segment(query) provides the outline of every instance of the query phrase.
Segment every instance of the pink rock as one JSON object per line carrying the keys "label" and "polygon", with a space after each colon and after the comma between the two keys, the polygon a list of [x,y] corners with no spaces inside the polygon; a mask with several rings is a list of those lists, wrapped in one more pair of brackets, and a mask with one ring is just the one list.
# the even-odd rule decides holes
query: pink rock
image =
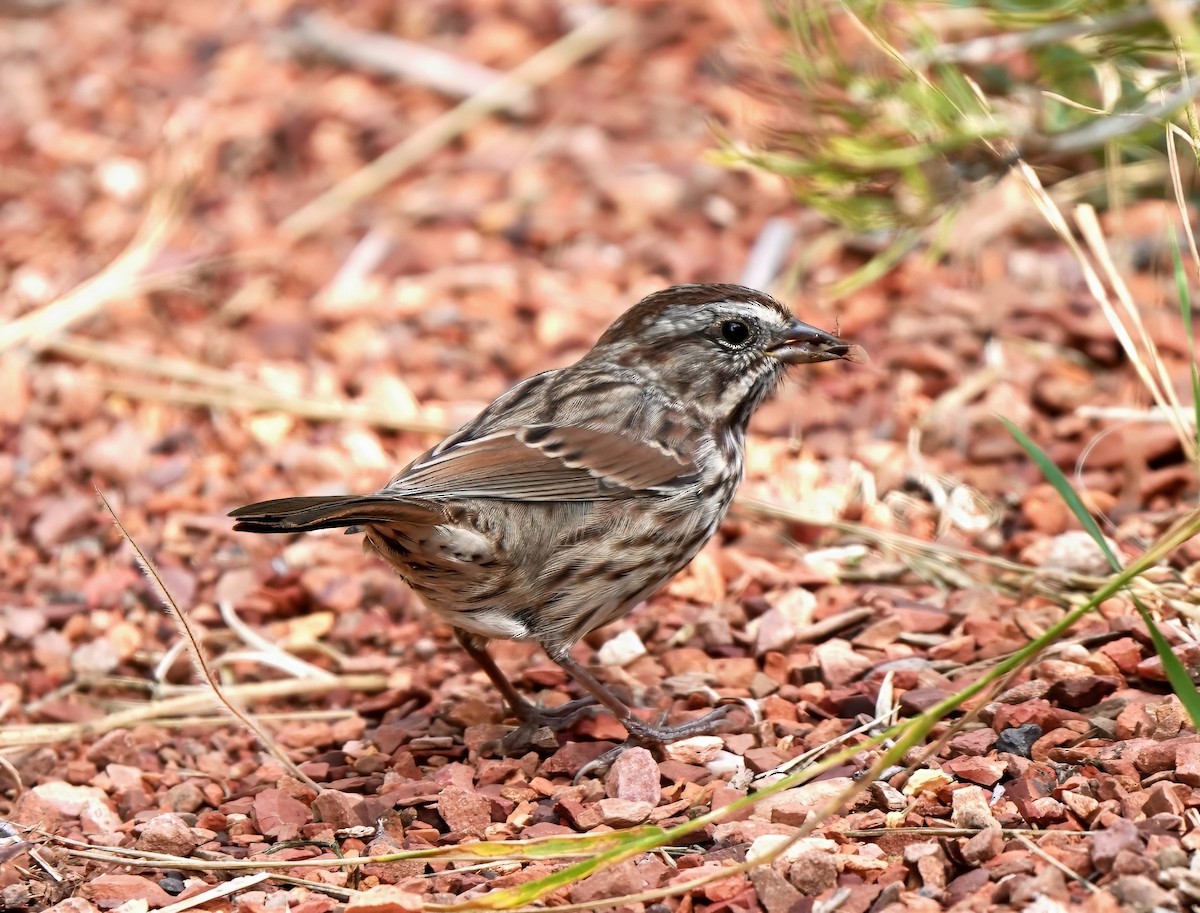
{"label": "pink rock", "polygon": [[805,784],[768,797],[760,801],[755,810],[756,817],[766,817],[772,822],[798,826],[804,823],[810,812],[820,809],[853,785],[854,781],[848,777],[840,777]]}
{"label": "pink rock", "polygon": [[312,820],[310,809],[301,802],[287,795],[279,788],[269,788],[256,795],[252,805],[251,815],[259,834],[275,837],[280,840],[292,840],[299,836],[301,826],[308,823]]}
{"label": "pink rock", "polygon": [[149,852],[162,853],[179,856],[189,856],[198,843],[189,826],[180,816],[170,813],[164,813],[151,818],[143,827],[135,845],[137,849]]}
{"label": "pink rock", "polygon": [[624,752],[614,761],[605,778],[605,790],[608,797],[613,798],[647,803],[652,807],[657,806],[661,799],[660,770],[657,763],[650,752],[645,748],[635,747]]}
{"label": "pink rock", "polygon": [[857,678],[874,666],[874,661],[856,652],[848,642],[839,638],[834,638],[816,646],[813,650],[813,656],[820,666],[822,679],[826,684],[834,686],[847,684]]}
{"label": "pink rock", "polygon": [[91,901],[102,910],[111,910],[133,900],[144,900],[152,910],[172,903],[172,899],[155,881],[142,876],[130,874],[101,874],[80,887],[79,892],[85,898]]}
{"label": "pink rock", "polygon": [[649,819],[654,807],[647,802],[614,798],[600,799],[596,804],[600,813],[601,823],[617,828],[631,827],[643,823]]}
{"label": "pink rock", "polygon": [[328,823],[336,830],[361,826],[367,823],[362,814],[363,798],[359,796],[335,790],[324,790],[312,801],[312,811],[320,821]]}
{"label": "pink rock", "polygon": [[442,790],[438,797],[437,806],[440,815],[452,831],[461,832],[481,837],[485,829],[491,822],[491,803],[486,797],[456,786],[449,786]]}

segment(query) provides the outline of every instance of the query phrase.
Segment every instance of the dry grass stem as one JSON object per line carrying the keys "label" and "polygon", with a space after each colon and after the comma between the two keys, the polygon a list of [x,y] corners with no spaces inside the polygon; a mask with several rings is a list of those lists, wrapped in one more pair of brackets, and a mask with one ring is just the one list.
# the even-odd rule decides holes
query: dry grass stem
{"label": "dry grass stem", "polygon": [[[116,729],[129,728],[143,722],[197,713],[207,708],[215,710],[212,695],[206,690],[163,700],[149,701],[142,705],[97,719],[75,723],[60,723],[7,726],[0,730],[0,750],[58,743],[63,741],[90,739]],[[226,697],[243,702],[300,696],[313,697],[335,690],[346,690],[356,692],[378,692],[388,688],[386,675],[346,675],[330,681],[286,680],[223,686]]]}
{"label": "dry grass stem", "polygon": [[217,705],[245,727],[254,733],[266,750],[294,777],[314,789],[319,790],[319,786],[300,770],[283,749],[254,717],[229,698],[210,666],[198,635],[172,596],[157,568],[126,529],[103,493],[97,491],[98,497],[122,535],[134,550],[142,570],[157,589],[168,614],[175,623],[188,647],[194,665],[201,679],[207,686]]}
{"label": "dry grass stem", "polygon": [[[469,97],[484,91],[503,78],[503,73],[492,68],[421,44],[391,35],[355,29],[319,12],[311,12],[302,16],[284,34],[285,41],[296,52],[322,55],[345,65],[412,82],[457,98]],[[502,107],[521,115],[531,113],[531,101],[527,90],[524,95],[517,94]]]}
{"label": "dry grass stem", "polygon": [[280,235],[294,242],[308,236],[330,220],[378,192],[411,167],[429,156],[486,117],[517,102],[533,88],[550,81],[610,43],[628,29],[626,15],[615,9],[608,9],[594,15],[556,42],[540,51],[488,87],[416,131],[386,153],[293,213],[280,226]]}
{"label": "dry grass stem", "polygon": [[257,873],[237,877],[180,901],[160,908],[158,913],[182,913],[207,903],[248,889],[267,880],[271,877],[268,873]]}
{"label": "dry grass stem", "polygon": [[179,156],[179,173],[174,180],[163,182],[152,196],[146,216],[134,237],[120,255],[99,273],[43,307],[0,325],[0,353],[20,345],[54,335],[98,312],[114,299],[130,294],[149,267],[159,255],[184,216],[192,178],[199,165],[199,155]]}

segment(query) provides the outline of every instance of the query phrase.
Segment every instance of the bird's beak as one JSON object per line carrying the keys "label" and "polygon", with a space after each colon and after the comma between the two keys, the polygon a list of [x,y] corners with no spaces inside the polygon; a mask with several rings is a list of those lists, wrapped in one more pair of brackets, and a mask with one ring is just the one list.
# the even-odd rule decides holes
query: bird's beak
{"label": "bird's beak", "polygon": [[767,350],[768,354],[788,365],[806,364],[841,359],[856,361],[864,359],[862,347],[845,342],[837,337],[794,319],[791,324],[773,343]]}

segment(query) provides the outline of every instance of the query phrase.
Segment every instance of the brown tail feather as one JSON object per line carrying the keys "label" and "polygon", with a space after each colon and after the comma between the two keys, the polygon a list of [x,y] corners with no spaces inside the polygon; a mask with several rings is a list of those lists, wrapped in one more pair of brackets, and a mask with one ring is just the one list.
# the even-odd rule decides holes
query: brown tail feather
{"label": "brown tail feather", "polygon": [[233,530],[261,533],[301,532],[327,528],[351,527],[367,523],[439,523],[442,515],[433,506],[396,498],[377,496],[310,496],[270,500],[247,505],[230,512],[230,516],[238,519]]}

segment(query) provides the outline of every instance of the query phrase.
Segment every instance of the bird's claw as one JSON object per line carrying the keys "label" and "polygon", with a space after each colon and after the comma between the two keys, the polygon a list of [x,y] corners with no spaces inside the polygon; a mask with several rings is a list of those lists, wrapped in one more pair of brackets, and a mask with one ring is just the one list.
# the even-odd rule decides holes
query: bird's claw
{"label": "bird's claw", "polygon": [[742,701],[736,700],[717,707],[702,717],[676,726],[655,726],[635,720],[623,721],[628,733],[627,740],[582,766],[572,781],[577,784],[588,776],[603,775],[622,754],[632,748],[639,747],[649,749],[657,758],[661,758],[663,745],[701,735],[710,735],[716,732],[734,706],[745,706]]}
{"label": "bird's claw", "polygon": [[486,752],[507,756],[521,755],[531,750],[553,750],[559,748],[556,733],[569,728],[582,718],[591,715],[597,704],[596,699],[589,695],[553,708],[546,708],[531,704],[516,708],[514,712],[520,724],[500,739],[488,742],[483,747]]}

